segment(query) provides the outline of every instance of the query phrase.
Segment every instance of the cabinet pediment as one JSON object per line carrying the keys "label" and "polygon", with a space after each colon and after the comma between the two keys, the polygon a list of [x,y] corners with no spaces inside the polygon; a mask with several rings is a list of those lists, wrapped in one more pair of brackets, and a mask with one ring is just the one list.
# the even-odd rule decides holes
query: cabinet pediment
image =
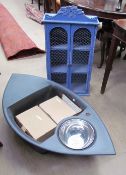
{"label": "cabinet pediment", "polygon": [[83,12],[80,8],[79,10],[76,6],[67,6],[65,7],[61,7],[61,8],[58,12],[57,14],[46,14],[44,18],[44,21],[49,22],[51,20],[52,22],[52,20],[57,23],[59,22],[62,23],[68,23],[70,22],[75,24],[76,23],[80,23],[78,24],[83,23],[81,24],[85,23],[84,24],[86,23],[96,25],[99,23],[98,20],[99,19],[95,16],[91,16],[87,15],[84,14],[84,10]]}

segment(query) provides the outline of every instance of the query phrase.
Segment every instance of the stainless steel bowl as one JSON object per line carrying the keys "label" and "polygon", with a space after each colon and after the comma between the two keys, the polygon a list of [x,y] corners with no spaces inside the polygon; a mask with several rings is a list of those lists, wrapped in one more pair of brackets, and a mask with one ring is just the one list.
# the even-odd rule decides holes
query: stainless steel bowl
{"label": "stainless steel bowl", "polygon": [[94,141],[95,135],[94,129],[92,125],[86,121],[82,119],[77,118],[73,119],[74,118],[70,119],[69,119],[62,123],[59,128],[58,133],[59,138],[63,144],[70,148],[75,149],[83,149],[89,146]]}

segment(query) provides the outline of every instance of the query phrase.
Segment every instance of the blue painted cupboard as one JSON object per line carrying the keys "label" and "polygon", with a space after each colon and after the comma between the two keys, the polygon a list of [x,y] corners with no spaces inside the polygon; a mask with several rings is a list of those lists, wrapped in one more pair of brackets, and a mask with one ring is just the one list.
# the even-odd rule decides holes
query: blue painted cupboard
{"label": "blue painted cupboard", "polygon": [[92,66],[94,54],[94,50],[97,28],[99,23],[97,17],[93,16],[89,16],[85,15],[83,11],[75,6],[68,6],[66,7],[61,7],[57,14],[52,14],[46,13],[44,17],[45,33],[46,55],[47,74],[47,78],[56,82],[68,88],[79,95],[89,95],[90,89],[90,83]]}

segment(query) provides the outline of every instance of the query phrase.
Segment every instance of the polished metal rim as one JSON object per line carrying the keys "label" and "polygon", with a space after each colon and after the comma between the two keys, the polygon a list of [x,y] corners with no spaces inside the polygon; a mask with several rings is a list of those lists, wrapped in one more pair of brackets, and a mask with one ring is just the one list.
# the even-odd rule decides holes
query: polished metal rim
{"label": "polished metal rim", "polygon": [[72,149],[83,149],[89,147],[93,142],[95,138],[95,131],[92,125],[88,122],[82,119],[77,118],[73,118],[65,121],[59,126],[58,132],[58,136],[62,144]]}

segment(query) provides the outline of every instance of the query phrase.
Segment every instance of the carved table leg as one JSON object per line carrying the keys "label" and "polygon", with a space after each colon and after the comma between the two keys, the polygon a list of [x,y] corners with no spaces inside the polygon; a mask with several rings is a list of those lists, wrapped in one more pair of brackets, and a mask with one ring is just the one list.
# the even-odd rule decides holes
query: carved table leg
{"label": "carved table leg", "polygon": [[41,6],[40,0],[38,0],[38,8],[40,11],[40,4]]}
{"label": "carved table leg", "polygon": [[1,141],[0,143],[0,147],[4,146],[3,145]]}
{"label": "carved table leg", "polygon": [[100,65],[99,63],[98,68],[101,68],[104,62],[104,58],[105,54],[106,43],[103,41],[101,41],[101,56]]}
{"label": "carved table leg", "polygon": [[104,31],[101,35],[100,39],[101,41],[101,60],[99,65],[98,68],[101,68],[103,64],[105,59],[107,58],[109,49],[110,47],[111,37],[111,33]]}
{"label": "carved table leg", "polygon": [[51,3],[50,5],[51,1],[49,0],[44,0],[44,13],[51,13]]}
{"label": "carved table leg", "polygon": [[110,72],[112,68],[113,61],[116,55],[116,52],[119,40],[113,36],[110,49],[109,52],[108,60],[107,61],[105,71],[103,80],[101,89],[101,93],[102,95],[105,91],[105,90],[109,76]]}
{"label": "carved table leg", "polygon": [[123,60],[126,60],[126,53],[123,58]]}
{"label": "carved table leg", "polygon": [[56,0],[53,0],[51,4],[52,10],[52,12],[56,13],[57,9],[56,11]]}

